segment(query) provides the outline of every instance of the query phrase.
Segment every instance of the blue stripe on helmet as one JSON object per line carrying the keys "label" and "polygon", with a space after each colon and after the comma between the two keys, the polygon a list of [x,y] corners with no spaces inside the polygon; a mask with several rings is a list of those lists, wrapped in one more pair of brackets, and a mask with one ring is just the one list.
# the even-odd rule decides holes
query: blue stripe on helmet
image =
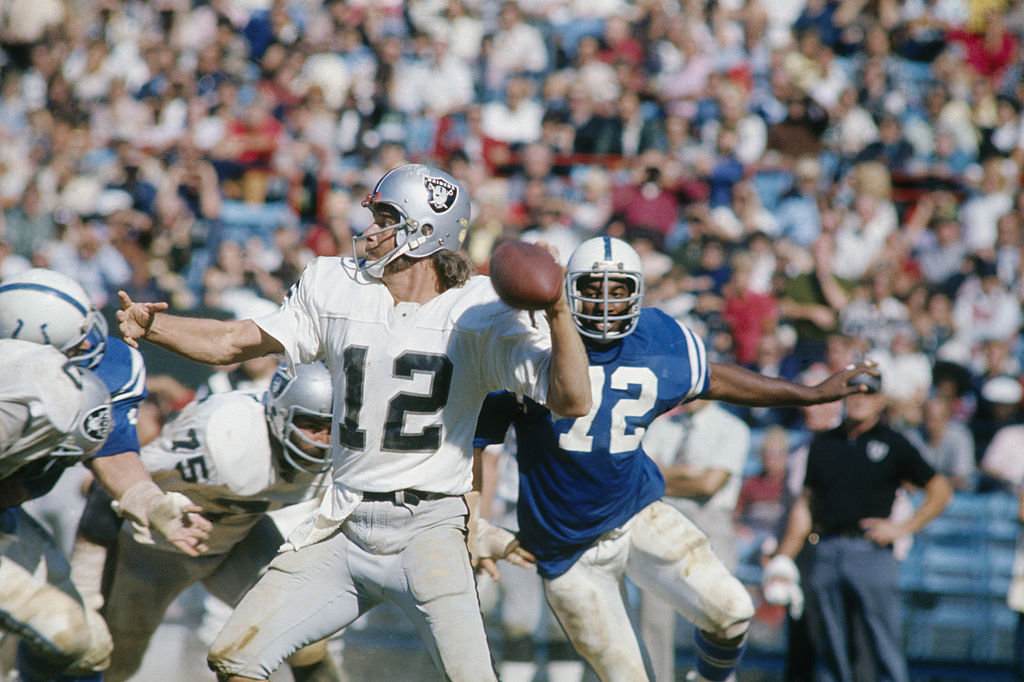
{"label": "blue stripe on helmet", "polygon": [[604,247],[604,259],[609,262],[612,258],[612,245],[611,238],[607,237],[603,237]]}
{"label": "blue stripe on helmet", "polygon": [[84,315],[88,315],[89,310],[84,307],[74,298],[64,292],[50,286],[33,283],[10,283],[0,287],[0,293],[7,291],[11,291],[21,289],[45,292],[54,295],[70,304],[77,309]]}

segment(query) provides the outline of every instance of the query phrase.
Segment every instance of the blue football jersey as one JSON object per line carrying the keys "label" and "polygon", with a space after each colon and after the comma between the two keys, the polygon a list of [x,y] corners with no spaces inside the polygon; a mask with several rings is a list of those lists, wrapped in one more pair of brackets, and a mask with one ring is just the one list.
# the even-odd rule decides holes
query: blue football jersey
{"label": "blue football jersey", "polygon": [[104,352],[99,363],[93,370],[103,381],[111,395],[112,414],[114,423],[113,428],[106,442],[95,457],[102,457],[132,451],[138,452],[140,448],[137,430],[138,405],[146,397],[146,370],[141,353],[118,338],[108,336]]}
{"label": "blue football jersey", "polygon": [[659,415],[705,392],[709,386],[709,368],[703,341],[657,309],[644,309],[636,330],[618,344],[603,350],[588,347],[593,404],[590,414],[579,419],[558,418],[541,405],[507,392],[490,393],[482,407],[474,443],[477,447],[502,441],[509,425],[516,429],[520,490],[518,504],[519,538],[522,546],[537,556],[538,572],[547,579],[562,575],[599,536],[621,525],[664,494],[665,482],[656,464],[645,453],[640,443],[648,425]]}

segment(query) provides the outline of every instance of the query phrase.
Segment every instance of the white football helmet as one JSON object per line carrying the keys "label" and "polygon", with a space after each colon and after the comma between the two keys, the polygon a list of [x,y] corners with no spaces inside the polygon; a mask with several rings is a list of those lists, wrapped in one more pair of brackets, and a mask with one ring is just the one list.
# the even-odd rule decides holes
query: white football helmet
{"label": "white football helmet", "polygon": [[373,235],[395,230],[396,246],[389,253],[375,261],[363,259],[357,268],[377,278],[382,276],[385,266],[403,254],[419,259],[443,249],[455,251],[461,246],[467,232],[470,215],[470,200],[464,188],[454,177],[436,168],[420,164],[406,164],[389,171],[378,182],[360,205],[373,211],[374,205],[386,205],[396,210],[399,216],[399,222],[371,233],[365,232],[352,238],[353,253],[357,255],[359,242]]}
{"label": "white football helmet", "polygon": [[105,442],[113,427],[113,419],[109,392],[102,380],[91,370],[78,367],[67,367],[68,374],[80,376],[82,395],[82,404],[71,431],[58,447],[49,454],[57,464],[67,466],[87,459],[96,454]]}
{"label": "white football helmet", "polygon": [[108,331],[106,320],[93,304],[83,287],[73,279],[59,272],[35,267],[5,279],[0,285],[0,338],[12,338],[52,345],[67,354],[88,339],[89,348],[71,359],[82,367],[96,367],[105,348]]}
{"label": "white football helmet", "polygon": [[[641,259],[632,247],[623,240],[609,237],[595,237],[584,242],[573,252],[567,264],[566,293],[575,325],[582,336],[605,342],[622,339],[634,331],[640,319],[644,283]],[[624,281],[631,289],[631,295],[625,299],[609,298],[609,281]],[[581,293],[581,285],[595,279],[601,280],[603,294],[596,298],[586,298]],[[614,308],[624,303],[628,306],[621,314],[609,314],[609,304]],[[585,313],[582,306],[587,303],[598,304],[594,313]],[[621,320],[624,324],[616,325]]]}
{"label": "white football helmet", "polygon": [[[294,420],[297,415],[330,420],[333,414],[333,386],[330,372],[324,363],[319,361],[314,363],[298,365],[293,370],[285,363],[280,364],[272,377],[270,386],[264,397],[265,410],[271,434],[281,443],[285,460],[296,469],[310,473],[319,473],[327,470],[331,464],[327,456],[329,445],[315,442],[295,427]],[[293,435],[317,449],[319,456],[313,456],[299,448],[292,440]]]}

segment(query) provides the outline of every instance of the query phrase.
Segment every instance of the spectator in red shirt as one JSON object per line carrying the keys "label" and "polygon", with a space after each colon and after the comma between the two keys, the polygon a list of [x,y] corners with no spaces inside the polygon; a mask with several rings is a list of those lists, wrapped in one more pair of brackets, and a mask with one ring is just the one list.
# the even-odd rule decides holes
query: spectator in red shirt
{"label": "spectator in red shirt", "polygon": [[722,313],[733,338],[734,353],[737,363],[751,366],[756,360],[758,345],[762,335],[767,331],[774,329],[778,319],[778,304],[772,295],[751,290],[749,284],[754,261],[748,252],[737,252],[732,259],[732,276],[724,288],[724,305]]}
{"label": "spectator in red shirt", "polygon": [[658,249],[664,248],[664,240],[672,231],[677,220],[680,204],[674,193],[664,186],[662,172],[659,164],[648,154],[641,158],[634,171],[634,182],[613,191],[613,214],[612,225],[616,232],[611,236],[621,236],[635,230],[653,233],[655,245]]}
{"label": "spectator in red shirt", "polygon": [[981,26],[976,28],[955,28],[947,31],[947,41],[961,43],[966,51],[965,62],[978,74],[992,79],[994,84],[1000,84],[1010,64],[1017,60],[1019,55],[1019,40],[1016,35],[1007,30],[1004,11],[994,6],[986,11]]}
{"label": "spectator in red shirt", "polygon": [[[246,106],[242,115],[233,118],[228,122],[224,137],[210,152],[226,195],[236,194],[248,202],[261,203],[265,202],[267,186],[272,169],[272,163],[284,132],[283,125],[272,114],[273,103],[264,97],[258,95]],[[240,183],[238,192],[232,191],[231,183]]]}

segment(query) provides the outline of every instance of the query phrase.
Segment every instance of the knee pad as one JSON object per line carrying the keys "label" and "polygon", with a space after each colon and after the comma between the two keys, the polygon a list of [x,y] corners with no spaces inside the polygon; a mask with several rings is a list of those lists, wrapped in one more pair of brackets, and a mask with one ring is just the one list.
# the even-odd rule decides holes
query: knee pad
{"label": "knee pad", "polygon": [[651,504],[638,514],[630,535],[631,549],[664,563],[672,563],[684,560],[704,548],[710,549],[708,537],[677,509],[666,503],[658,501]]}
{"label": "knee pad", "polygon": [[729,640],[741,637],[747,630],[755,612],[753,602],[747,590],[737,578],[731,574],[709,548],[703,551],[685,568],[687,580],[700,592],[705,612],[712,626],[708,631],[724,639]]}

